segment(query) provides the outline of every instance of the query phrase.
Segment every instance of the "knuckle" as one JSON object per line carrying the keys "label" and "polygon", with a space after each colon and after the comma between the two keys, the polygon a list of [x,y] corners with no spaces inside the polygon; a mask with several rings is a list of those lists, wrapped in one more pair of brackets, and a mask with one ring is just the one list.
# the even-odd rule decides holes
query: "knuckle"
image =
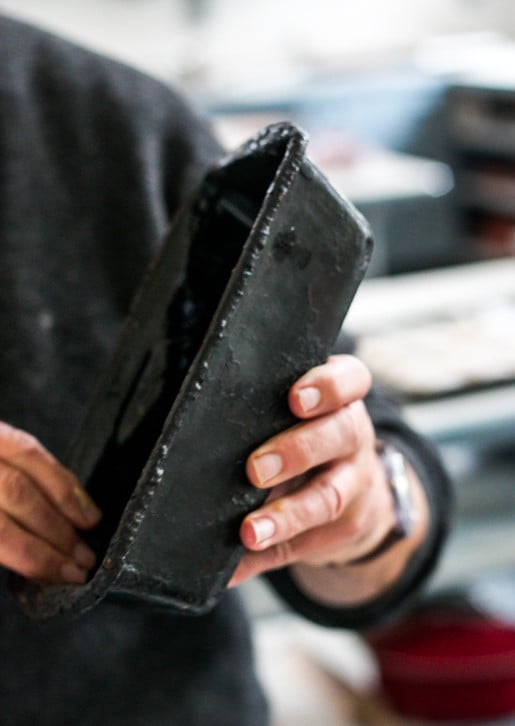
{"label": "knuckle", "polygon": [[40,532],[44,533],[45,538],[62,552],[71,553],[77,541],[77,537],[72,527],[70,526],[50,509],[46,509],[39,515]]}
{"label": "knuckle", "polygon": [[362,435],[359,418],[356,412],[356,406],[349,405],[342,409],[339,419],[341,427],[341,435],[347,443],[350,449],[354,451],[358,449],[360,445]]}
{"label": "knuckle", "polygon": [[45,569],[45,561],[46,559],[40,550],[39,543],[36,539],[30,538],[25,541],[20,545],[19,552],[20,563],[27,577],[35,577],[40,575]]}
{"label": "knuckle", "polygon": [[338,356],[332,356],[327,360],[331,363],[338,365],[338,375],[335,376],[339,385],[340,395],[349,396],[353,390],[357,396],[361,396],[366,394],[372,385],[372,375],[369,369],[362,360],[353,355],[342,355]]}
{"label": "knuckle", "polygon": [[53,552],[51,548],[41,546],[42,543],[36,539],[31,539],[23,543],[20,550],[20,568],[23,572],[24,576],[30,579],[42,579],[50,581],[59,580],[59,571],[62,563],[60,556]]}
{"label": "knuckle", "polygon": [[313,466],[313,449],[312,444],[308,435],[299,429],[291,444],[291,454],[293,459],[296,463],[296,469],[299,471],[306,471]]}
{"label": "knuckle", "polygon": [[356,370],[356,374],[359,375],[364,385],[371,385],[372,381],[372,377],[371,373],[369,369],[362,360],[352,355],[352,362]]}
{"label": "knuckle", "polygon": [[271,557],[271,565],[275,570],[292,563],[294,561],[293,554],[293,548],[290,541],[285,541],[277,544],[272,548]]}
{"label": "knuckle", "polygon": [[347,355],[344,360],[346,372],[347,373],[346,378],[351,378],[355,383],[357,387],[364,390],[368,390],[372,384],[372,375],[368,367],[361,359],[354,355]]}
{"label": "knuckle", "polygon": [[342,515],[344,508],[344,503],[342,495],[332,476],[327,475],[319,478],[315,484],[314,490],[322,504],[323,509],[326,516],[326,521],[331,522],[336,520]]}
{"label": "knuckle", "polygon": [[54,484],[52,488],[52,498],[55,503],[60,510],[67,510],[75,505],[75,501],[74,501],[70,491],[67,487],[63,486],[57,486]]}
{"label": "knuckle", "polygon": [[290,538],[295,536],[301,533],[310,527],[313,520],[313,506],[307,498],[303,496],[300,500],[295,502],[294,506],[290,507],[285,516],[281,534],[285,542]]}
{"label": "knuckle", "polygon": [[340,422],[342,429],[341,433],[345,438],[352,450],[356,451],[364,445],[367,440],[373,440],[374,436],[374,430],[366,409],[365,404],[361,401],[357,401],[342,409],[341,414]]}
{"label": "knuckle", "polygon": [[326,389],[328,396],[332,401],[337,402],[344,400],[345,396],[344,386],[343,382],[340,377],[341,376],[334,375],[327,377],[326,384]]}
{"label": "knuckle", "polygon": [[11,468],[7,468],[2,475],[0,481],[0,485],[4,506],[18,510],[25,507],[27,503],[29,493],[25,476],[20,471]]}

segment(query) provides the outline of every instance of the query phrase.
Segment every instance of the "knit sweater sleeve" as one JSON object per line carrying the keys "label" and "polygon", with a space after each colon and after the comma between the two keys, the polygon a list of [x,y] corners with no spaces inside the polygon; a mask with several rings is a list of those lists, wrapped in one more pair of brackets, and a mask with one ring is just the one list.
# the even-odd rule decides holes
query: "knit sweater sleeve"
{"label": "knit sweater sleeve", "polygon": [[[413,430],[403,419],[399,406],[392,396],[378,385],[374,385],[365,402],[378,437],[392,444],[405,455],[416,472],[425,491],[430,513],[430,526],[425,540],[409,561],[401,577],[390,589],[373,600],[351,607],[331,607],[314,601],[301,591],[287,569],[277,570],[267,574],[267,578],[276,591],[294,610],[315,622],[326,626],[365,630],[382,624],[397,617],[406,610],[419,593],[436,566],[449,529],[453,506],[453,500],[450,482],[434,445]],[[349,338],[342,336],[339,340],[335,352],[351,352],[353,345]]]}

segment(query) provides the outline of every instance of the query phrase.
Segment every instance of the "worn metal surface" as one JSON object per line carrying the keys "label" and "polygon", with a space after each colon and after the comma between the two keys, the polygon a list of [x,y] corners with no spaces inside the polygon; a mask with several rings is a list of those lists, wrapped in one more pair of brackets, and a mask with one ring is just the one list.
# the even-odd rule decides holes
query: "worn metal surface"
{"label": "worn metal surface", "polygon": [[16,596],[25,613],[38,618],[83,611],[107,596],[152,601],[185,613],[203,613],[217,602],[242,553],[237,531],[244,515],[261,504],[266,493],[251,487],[243,468],[248,454],[268,437],[294,423],[286,399],[288,389],[301,373],[326,359],[368,263],[372,242],[364,219],[334,191],[305,155],[307,139],[302,131],[287,123],[270,126],[207,175],[192,199],[178,215],[134,303],[110,363],[98,385],[68,461],[105,513],[102,522],[89,538],[101,564],[85,586],[41,586],[17,579]]}

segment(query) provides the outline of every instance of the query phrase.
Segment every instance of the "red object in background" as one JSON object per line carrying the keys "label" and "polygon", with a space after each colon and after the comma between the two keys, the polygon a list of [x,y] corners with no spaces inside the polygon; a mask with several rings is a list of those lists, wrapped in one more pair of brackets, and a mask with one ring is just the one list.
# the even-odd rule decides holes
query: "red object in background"
{"label": "red object in background", "polygon": [[515,713],[515,625],[484,617],[432,616],[425,614],[371,638],[369,642],[377,656],[385,693],[394,707],[404,715],[438,721],[477,720],[495,718]]}
{"label": "red object in background", "polygon": [[476,229],[473,238],[477,242],[479,249],[483,256],[488,258],[505,256],[510,257],[515,256],[515,219],[512,219],[482,215],[476,223]]}

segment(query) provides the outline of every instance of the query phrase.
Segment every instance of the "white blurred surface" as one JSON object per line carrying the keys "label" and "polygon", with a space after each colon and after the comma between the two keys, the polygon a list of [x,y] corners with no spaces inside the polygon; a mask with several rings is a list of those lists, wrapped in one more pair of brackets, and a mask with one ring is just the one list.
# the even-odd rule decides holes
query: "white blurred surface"
{"label": "white blurred surface", "polygon": [[[8,0],[0,0],[0,9],[43,25],[88,46],[119,58],[165,80],[182,79],[222,94],[279,90],[302,78],[305,73],[350,70],[374,64],[380,69],[385,61],[391,61],[416,51],[422,65],[442,69],[484,66],[495,49],[497,33],[515,35],[515,4],[510,0],[408,0],[362,0],[358,3],[350,0],[262,0],[258,3],[250,0],[206,0],[194,3],[189,0]],[[455,33],[476,33],[475,40],[463,39],[457,51]],[[203,13],[192,13],[193,4],[205,9]]]}

